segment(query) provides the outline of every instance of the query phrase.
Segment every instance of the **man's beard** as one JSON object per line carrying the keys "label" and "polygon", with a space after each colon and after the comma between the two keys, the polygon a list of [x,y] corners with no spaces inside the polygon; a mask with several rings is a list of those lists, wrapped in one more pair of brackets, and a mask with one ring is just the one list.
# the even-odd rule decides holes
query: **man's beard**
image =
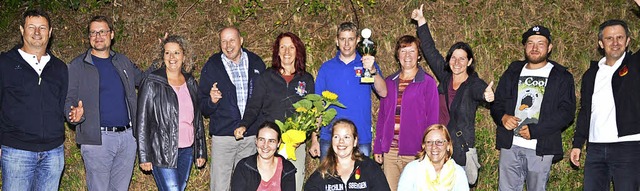
{"label": "man's beard", "polygon": [[549,54],[544,54],[536,58],[532,58],[528,55],[526,54],[526,50],[525,52],[525,56],[527,63],[538,64],[536,63],[541,63],[547,60]]}

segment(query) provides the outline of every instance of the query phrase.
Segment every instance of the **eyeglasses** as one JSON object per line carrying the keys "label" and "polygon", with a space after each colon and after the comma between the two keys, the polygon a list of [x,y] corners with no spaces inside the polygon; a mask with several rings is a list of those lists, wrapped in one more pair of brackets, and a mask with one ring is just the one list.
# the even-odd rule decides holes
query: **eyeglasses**
{"label": "eyeglasses", "polygon": [[447,142],[449,141],[445,140],[438,140],[432,141],[428,140],[427,142],[426,140],[426,146],[433,146],[435,144],[437,146],[442,146]]}
{"label": "eyeglasses", "polygon": [[98,31],[90,31],[89,33],[91,38],[92,37],[96,37],[97,35],[101,36],[105,36],[106,34],[111,32],[111,30],[102,30]]}

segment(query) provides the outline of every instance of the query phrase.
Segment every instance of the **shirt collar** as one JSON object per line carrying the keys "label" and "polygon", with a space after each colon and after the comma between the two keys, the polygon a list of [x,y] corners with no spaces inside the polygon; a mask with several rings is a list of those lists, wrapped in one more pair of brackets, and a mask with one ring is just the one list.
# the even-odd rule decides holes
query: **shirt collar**
{"label": "shirt collar", "polygon": [[598,63],[598,67],[603,68],[601,67],[615,68],[617,69],[622,63],[626,55],[626,51],[618,60],[617,59],[613,66],[608,66],[606,63],[606,57],[601,58]]}
{"label": "shirt collar", "polygon": [[51,56],[47,53],[41,57],[40,62],[38,62],[37,57],[36,55],[32,54],[26,52],[21,49],[18,49],[19,54],[20,54],[25,61],[30,64],[40,63],[45,64],[51,59]]}
{"label": "shirt collar", "polygon": [[[229,66],[233,66],[233,61],[227,57],[226,56],[225,54],[221,54],[221,58],[222,58],[224,64]],[[241,61],[237,64],[243,64],[243,60],[247,55],[244,51],[243,49],[239,49],[241,50],[240,52],[240,56],[241,56],[239,61]]]}

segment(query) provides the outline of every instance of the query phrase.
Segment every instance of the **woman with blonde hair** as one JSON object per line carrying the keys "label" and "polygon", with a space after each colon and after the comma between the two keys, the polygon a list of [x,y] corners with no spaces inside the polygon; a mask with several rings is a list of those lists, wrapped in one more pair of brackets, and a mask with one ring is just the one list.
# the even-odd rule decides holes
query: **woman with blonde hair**
{"label": "woman with blonde hair", "polygon": [[163,65],[154,71],[143,81],[138,98],[137,128],[136,136],[138,141],[140,168],[145,171],[151,171],[159,191],[172,190],[185,190],[192,165],[195,161],[197,167],[203,167],[207,158],[204,127],[201,113],[197,106],[197,82],[190,72],[192,67],[187,55],[186,40],[179,36],[171,35],[162,41],[162,51]]}
{"label": "woman with blonde hair", "polygon": [[423,137],[422,149],[416,157],[416,159],[405,167],[400,178],[398,190],[403,191],[425,190],[430,191],[464,191],[469,190],[466,175],[462,167],[455,163],[451,156],[453,152],[453,146],[451,142],[451,138],[447,129],[444,125],[438,124],[429,126]]}

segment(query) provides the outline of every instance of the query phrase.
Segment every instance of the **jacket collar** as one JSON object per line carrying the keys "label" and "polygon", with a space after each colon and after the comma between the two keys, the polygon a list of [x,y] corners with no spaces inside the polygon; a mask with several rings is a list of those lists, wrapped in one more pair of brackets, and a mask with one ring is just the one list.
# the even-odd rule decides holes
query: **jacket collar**
{"label": "jacket collar", "polygon": [[[85,53],[84,59],[83,60],[84,62],[89,64],[94,65],[92,58],[91,50],[93,49],[89,48]],[[113,58],[116,53],[112,50],[110,50],[110,57]]]}
{"label": "jacket collar", "polygon": [[[413,82],[421,82],[425,80],[425,75],[428,75],[423,69],[422,67],[418,66],[418,71],[415,77],[414,78]],[[392,80],[395,81],[399,81],[399,76],[402,71],[403,70],[400,70],[391,75],[392,76],[393,76]]]}
{"label": "jacket collar", "polygon": [[[22,45],[20,44],[17,45],[12,48],[12,49],[7,52],[3,53],[6,54],[9,58],[21,63],[22,64],[29,65],[27,61],[23,59],[19,52],[18,53],[18,49],[22,48]],[[55,59],[59,59],[51,53],[49,49],[47,49],[46,52],[51,58],[50,62],[51,62]]]}
{"label": "jacket collar", "polygon": [[[166,84],[168,84],[168,80],[165,66],[163,66],[159,68],[150,73],[154,75],[149,75],[148,78],[157,80]],[[187,82],[193,77],[190,73],[182,72],[185,78],[185,81]]]}

